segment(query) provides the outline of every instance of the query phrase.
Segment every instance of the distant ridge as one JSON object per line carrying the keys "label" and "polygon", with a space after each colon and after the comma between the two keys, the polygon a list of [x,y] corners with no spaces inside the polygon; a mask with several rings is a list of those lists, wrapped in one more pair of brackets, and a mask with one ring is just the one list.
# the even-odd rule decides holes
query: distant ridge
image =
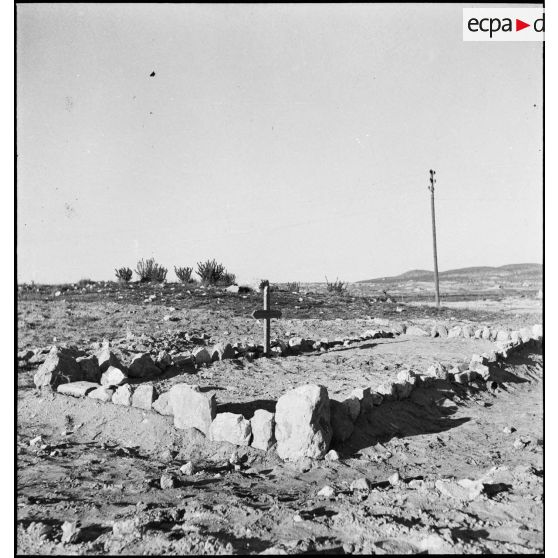
{"label": "distant ridge", "polygon": [[[498,277],[512,277],[517,275],[526,276],[542,276],[542,264],[530,263],[523,264],[510,264],[497,267],[486,266],[468,267],[440,272],[440,277],[450,279],[454,278],[459,279],[467,278],[472,279],[491,276]],[[357,283],[384,282],[385,281],[431,281],[433,278],[433,271],[425,270],[410,270],[399,275],[358,281]]]}

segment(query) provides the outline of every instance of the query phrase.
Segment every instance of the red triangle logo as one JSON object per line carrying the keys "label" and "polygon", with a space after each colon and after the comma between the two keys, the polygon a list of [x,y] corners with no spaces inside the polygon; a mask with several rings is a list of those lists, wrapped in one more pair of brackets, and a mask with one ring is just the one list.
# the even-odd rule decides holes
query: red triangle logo
{"label": "red triangle logo", "polygon": [[531,24],[526,23],[523,21],[519,19],[516,19],[516,31],[519,31],[524,29],[531,26],[529,25]]}

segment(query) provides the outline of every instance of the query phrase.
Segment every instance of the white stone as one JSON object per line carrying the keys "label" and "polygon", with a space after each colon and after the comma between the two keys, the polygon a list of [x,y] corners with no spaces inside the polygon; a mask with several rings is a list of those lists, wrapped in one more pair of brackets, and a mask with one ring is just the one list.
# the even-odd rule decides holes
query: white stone
{"label": "white stone", "polygon": [[60,384],[57,389],[58,393],[75,397],[84,397],[91,391],[99,387],[99,384],[87,381],[78,381],[64,384]]}
{"label": "white stone", "polygon": [[429,336],[429,333],[422,328],[421,328],[417,326],[408,326],[406,330],[406,335],[413,336],[418,336],[425,337]]}
{"label": "white stone", "polygon": [[93,390],[88,393],[88,397],[94,399],[106,402],[112,401],[112,398],[114,394],[115,390],[109,387],[105,386],[101,386]]}
{"label": "white stone", "polygon": [[462,330],[461,326],[455,326],[449,330],[448,334],[448,338],[456,338],[461,336],[462,334]]}
{"label": "white stone", "polygon": [[330,461],[338,461],[340,458],[339,453],[335,450],[331,449],[333,450],[329,450],[325,456],[325,460]]}
{"label": "white stone", "polygon": [[170,404],[169,392],[165,392],[160,395],[152,404],[152,408],[157,412],[162,415],[172,415],[173,413]]}
{"label": "white stone", "polygon": [[317,496],[323,498],[330,498],[334,497],[335,493],[334,489],[330,486],[326,485],[317,493]]}
{"label": "white stone", "polygon": [[275,437],[274,433],[275,427],[275,414],[262,409],[257,409],[250,421],[251,425],[253,438],[251,444],[254,447],[266,451],[275,443]]}
{"label": "white stone", "polygon": [[132,390],[130,385],[126,384],[117,388],[112,398],[112,403],[125,406],[130,406],[131,404]]}
{"label": "white stone", "polygon": [[322,458],[328,450],[332,435],[332,430],[330,422],[330,403],[326,388],[318,385],[303,385],[282,395],[277,402],[275,418],[276,423],[275,434],[277,441],[277,454],[283,459],[296,459],[301,457]]}
{"label": "white stone", "polygon": [[213,441],[225,441],[240,446],[246,446],[250,443],[252,432],[250,421],[244,418],[243,415],[225,412],[217,415],[211,424],[209,430],[209,438]]}
{"label": "white stone", "polygon": [[151,409],[153,401],[155,397],[155,391],[153,385],[139,385],[134,391],[132,398],[132,406],[140,408],[147,410]]}
{"label": "white stone", "polygon": [[101,379],[101,385],[106,386],[118,386],[122,385],[127,382],[128,378],[126,374],[121,370],[113,366],[109,366],[107,370],[102,374]]}
{"label": "white stone", "polygon": [[213,361],[229,359],[235,358],[235,353],[233,348],[230,343],[217,343],[213,348],[211,352],[211,358]]}
{"label": "white stone", "polygon": [[169,401],[174,417],[174,426],[181,429],[191,428],[195,428],[206,435],[208,435],[211,424],[216,414],[216,403],[214,394],[209,395],[201,392],[199,386],[182,383],[173,385],[169,391]]}

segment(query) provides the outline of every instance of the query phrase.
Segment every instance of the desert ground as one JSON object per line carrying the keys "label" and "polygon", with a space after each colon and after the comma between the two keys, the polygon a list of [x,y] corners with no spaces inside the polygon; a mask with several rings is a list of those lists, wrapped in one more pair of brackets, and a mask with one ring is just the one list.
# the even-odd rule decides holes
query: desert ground
{"label": "desert ground", "polygon": [[[542,323],[541,277],[442,282],[442,309],[432,305],[432,286],[425,281],[401,280],[349,284],[342,293],[330,293],[320,284],[302,284],[295,293],[282,286],[271,290],[271,307],[282,310],[282,318],[272,321],[272,339],[304,338],[323,343],[267,359],[261,356],[262,323],[250,315],[263,305],[259,290],[235,292],[176,283],[152,284],[86,283],[71,285],[20,285],[18,289],[17,434],[17,541],[19,554],[274,554],[543,553],[543,356],[541,343],[527,343],[502,361],[490,363],[491,381],[456,382],[449,376],[418,384],[408,397],[389,397],[357,417],[349,437],[331,445],[336,456],[282,460],[273,446],[267,451],[210,439],[195,428],[175,428],[172,415],[35,388],[34,377],[53,346],[70,347],[91,355],[106,340],[123,362],[138,353],[181,355],[201,345],[230,342],[238,349],[235,357],[198,366],[184,359],[148,381],[160,395],[179,383],[198,385],[203,393],[215,394],[217,413],[238,413],[250,420],[258,408],[273,412],[280,396],[304,384],[324,385],[331,400],[343,401],[361,387],[374,392],[396,380],[403,369],[423,375],[434,362],[450,370],[477,354],[494,352],[495,339],[474,338],[475,329],[517,331]],[[433,327],[470,328],[471,336],[431,336]],[[365,338],[366,330],[393,331],[397,334]],[[146,381],[130,378],[131,387]],[[417,327],[427,335],[410,334]]]}

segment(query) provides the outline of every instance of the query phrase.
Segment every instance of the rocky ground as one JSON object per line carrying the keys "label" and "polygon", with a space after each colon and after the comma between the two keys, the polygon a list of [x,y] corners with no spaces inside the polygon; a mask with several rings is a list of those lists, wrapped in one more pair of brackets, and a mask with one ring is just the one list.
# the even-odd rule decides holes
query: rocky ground
{"label": "rocky ground", "polygon": [[[367,423],[338,448],[340,459],[284,462],[273,452],[209,441],[196,430],[175,430],[172,418],[137,409],[36,390],[32,379],[41,361],[22,360],[18,373],[18,553],[65,554],[425,553],[542,552],[543,443],[542,434],[542,356],[534,346],[512,356],[503,367],[501,383],[459,387],[443,380],[415,390],[409,400],[388,402],[374,410]],[[214,341],[259,342],[262,325],[248,316],[261,303],[258,293],[197,292],[177,285],[122,287],[112,284],[87,289],[21,290],[18,305],[18,349],[48,349],[52,344],[72,344],[84,350],[103,339],[127,339],[134,350],[152,350],[155,345],[179,338],[182,331],[204,333]],[[285,391],[303,383],[325,384],[332,397],[342,397],[354,388],[375,386],[408,367],[422,371],[433,359],[448,365],[488,349],[491,341],[403,336],[280,358],[221,361],[196,371],[187,370],[158,379],[158,388],[177,382],[196,383],[215,391],[219,410],[248,413],[253,402],[273,401]],[[540,322],[540,301],[527,297],[445,307],[440,313],[433,308],[353,296],[299,293],[271,293],[285,318],[273,324],[273,333],[280,338],[298,335],[313,339],[361,334],[364,329],[403,322],[428,329],[438,323],[517,329]]]}

